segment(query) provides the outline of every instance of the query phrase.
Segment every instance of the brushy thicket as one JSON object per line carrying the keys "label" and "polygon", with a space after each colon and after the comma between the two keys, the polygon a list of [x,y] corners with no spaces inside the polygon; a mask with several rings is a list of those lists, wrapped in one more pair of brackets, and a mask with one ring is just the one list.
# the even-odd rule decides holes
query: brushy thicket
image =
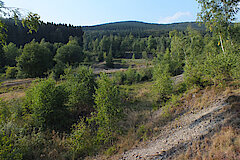
{"label": "brushy thicket", "polygon": [[126,84],[131,85],[131,84],[145,81],[152,80],[153,73],[152,68],[148,68],[137,70],[130,67],[129,67],[127,71],[123,72],[117,72],[113,75],[113,79],[116,84],[121,85]]}
{"label": "brushy thicket", "polygon": [[10,102],[0,101],[0,123],[1,127],[0,134],[0,159],[37,159],[41,157],[45,159],[50,159],[54,158],[61,159],[78,159],[90,155],[96,154],[98,151],[111,146],[117,140],[117,136],[121,131],[118,125],[120,119],[122,119],[121,97],[120,90],[106,74],[102,74],[96,81],[91,69],[83,66],[81,66],[74,70],[70,67],[65,70],[65,73],[62,77],[63,81],[57,82],[51,78],[46,79],[36,80],[28,90],[24,99]]}

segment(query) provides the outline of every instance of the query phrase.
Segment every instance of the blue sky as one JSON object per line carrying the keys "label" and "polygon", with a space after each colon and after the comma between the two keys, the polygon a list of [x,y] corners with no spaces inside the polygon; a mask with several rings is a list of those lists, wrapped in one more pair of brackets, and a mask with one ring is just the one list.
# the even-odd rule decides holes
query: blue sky
{"label": "blue sky", "polygon": [[2,0],[5,2],[5,6],[10,7],[15,7],[19,8],[39,14],[44,22],[64,23],[84,26],[89,25],[93,25],[111,22],[120,21],[124,21],[133,20],[146,22],[151,23],[162,23],[187,22],[196,20],[196,16],[199,11],[198,4],[195,0],[114,0],[50,0]]}

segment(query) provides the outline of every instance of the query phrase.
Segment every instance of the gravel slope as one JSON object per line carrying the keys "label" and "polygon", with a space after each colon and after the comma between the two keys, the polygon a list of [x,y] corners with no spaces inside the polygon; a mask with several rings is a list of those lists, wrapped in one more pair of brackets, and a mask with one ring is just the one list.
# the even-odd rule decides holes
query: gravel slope
{"label": "gravel slope", "polygon": [[203,138],[206,135],[210,133],[215,129],[220,127],[230,117],[226,116],[228,115],[223,108],[229,104],[226,102],[226,98],[222,98],[217,100],[212,104],[208,107],[203,109],[196,113],[192,112],[182,116],[177,120],[175,120],[165,127],[162,130],[161,134],[154,140],[149,141],[144,147],[135,148],[131,150],[124,153],[120,159],[124,160],[145,159],[143,160],[154,159],[169,159],[175,155],[178,152],[187,148],[187,146],[192,144],[193,141]]}

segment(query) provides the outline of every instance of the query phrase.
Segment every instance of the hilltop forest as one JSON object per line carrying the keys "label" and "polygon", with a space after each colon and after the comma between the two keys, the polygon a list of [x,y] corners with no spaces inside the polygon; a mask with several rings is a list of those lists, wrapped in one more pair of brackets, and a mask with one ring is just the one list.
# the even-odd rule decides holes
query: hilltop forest
{"label": "hilltop forest", "polygon": [[[189,144],[178,140],[170,150],[154,153],[150,159],[162,157],[176,159],[238,159],[240,148],[239,124],[240,70],[240,24],[233,22],[239,6],[239,0],[222,1],[198,0],[201,10],[199,17],[203,25],[193,22],[180,23],[164,25],[130,21],[83,27],[64,24],[46,23],[39,21],[38,16],[31,14],[22,21],[13,17],[6,19],[2,18],[0,28],[0,145],[0,159],[112,159],[135,159],[148,158],[140,152],[129,157],[132,148],[143,147],[145,143],[150,143],[160,135],[163,135],[169,126],[172,132],[176,129],[181,129],[179,120],[192,114],[198,115],[218,102],[222,102],[231,96],[236,98],[226,101],[227,107],[217,110],[222,112],[221,116],[227,115],[231,118],[217,129],[210,125],[211,133],[199,136],[199,141],[195,143],[195,139],[191,139]],[[193,123],[190,127],[200,124],[203,119],[215,116],[204,115]],[[173,154],[172,149],[180,150]]]}

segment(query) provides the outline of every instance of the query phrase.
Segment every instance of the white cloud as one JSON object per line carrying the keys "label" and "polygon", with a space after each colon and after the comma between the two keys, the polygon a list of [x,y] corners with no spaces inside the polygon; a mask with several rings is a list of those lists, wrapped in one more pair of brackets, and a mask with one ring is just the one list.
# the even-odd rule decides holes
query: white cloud
{"label": "white cloud", "polygon": [[172,16],[166,17],[159,21],[160,24],[164,24],[173,23],[178,21],[183,18],[187,18],[192,17],[192,14],[189,12],[178,12],[176,13]]}

